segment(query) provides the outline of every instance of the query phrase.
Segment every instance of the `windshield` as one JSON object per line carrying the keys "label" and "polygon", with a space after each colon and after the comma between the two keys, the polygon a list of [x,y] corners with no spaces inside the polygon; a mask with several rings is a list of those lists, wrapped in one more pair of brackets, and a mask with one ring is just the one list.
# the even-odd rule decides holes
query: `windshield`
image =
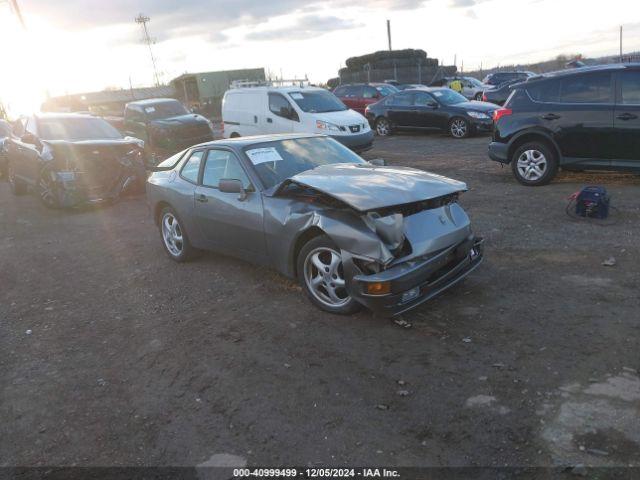
{"label": "windshield", "polygon": [[284,140],[254,144],[245,148],[245,152],[260,179],[267,189],[272,187],[295,175],[315,168],[319,166],[329,164],[350,163],[365,164],[364,160],[350,150],[331,138],[323,137]]}
{"label": "windshield", "polygon": [[348,109],[333,93],[326,91],[317,90],[319,91],[310,91],[290,92],[289,95],[301,109],[303,111],[309,113],[322,113],[339,111],[343,111]]}
{"label": "windshield", "polygon": [[453,105],[469,101],[465,97],[458,93],[452,90],[444,89],[431,92],[437,99],[438,102],[444,105]]}
{"label": "windshield", "polygon": [[143,108],[149,120],[163,119],[187,114],[189,113],[185,107],[178,101],[172,102],[164,102],[146,106]]}
{"label": "windshield", "polygon": [[90,117],[76,117],[72,118],[47,118],[39,119],[38,124],[41,138],[45,140],[62,140],[75,141],[90,140],[119,139],[123,138],[121,133],[103,119]]}
{"label": "windshield", "polygon": [[396,93],[400,91],[399,89],[391,85],[380,85],[375,87],[379,93],[380,92],[383,96],[387,96],[393,93]]}
{"label": "windshield", "polygon": [[477,87],[482,87],[483,85],[483,83],[477,79],[472,77],[470,77],[466,78],[466,80],[473,85]]}

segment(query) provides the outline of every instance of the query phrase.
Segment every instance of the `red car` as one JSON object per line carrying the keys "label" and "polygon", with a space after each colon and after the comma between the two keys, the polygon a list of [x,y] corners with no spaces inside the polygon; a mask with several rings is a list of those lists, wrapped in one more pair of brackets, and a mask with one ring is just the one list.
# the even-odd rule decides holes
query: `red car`
{"label": "red car", "polygon": [[358,84],[340,85],[332,92],[348,107],[363,115],[367,106],[377,102],[381,99],[391,94],[399,91],[395,86],[383,83],[371,83],[367,84]]}

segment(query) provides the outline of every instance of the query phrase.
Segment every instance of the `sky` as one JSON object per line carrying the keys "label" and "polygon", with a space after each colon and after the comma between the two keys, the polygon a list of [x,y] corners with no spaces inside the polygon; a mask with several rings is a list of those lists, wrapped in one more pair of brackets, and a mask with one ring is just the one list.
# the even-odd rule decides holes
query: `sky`
{"label": "sky", "polygon": [[624,51],[640,51],[640,8],[636,0],[610,0],[606,2],[587,0],[370,0],[363,2],[344,0],[37,0],[18,0],[25,26],[21,25],[7,0],[0,0],[0,43],[3,47],[0,100],[13,115],[35,112],[45,97],[129,86],[151,86],[154,81],[151,63],[141,28],[133,19],[141,12],[150,17],[149,30],[154,42],[153,49],[162,81],[167,82],[181,73],[259,67],[276,76],[307,77],[315,83],[335,77],[347,58],[387,48],[386,19],[391,20],[393,49],[420,48],[449,66],[455,60],[467,70],[550,59],[560,54],[606,55],[618,53],[618,28],[623,24],[625,31]]}

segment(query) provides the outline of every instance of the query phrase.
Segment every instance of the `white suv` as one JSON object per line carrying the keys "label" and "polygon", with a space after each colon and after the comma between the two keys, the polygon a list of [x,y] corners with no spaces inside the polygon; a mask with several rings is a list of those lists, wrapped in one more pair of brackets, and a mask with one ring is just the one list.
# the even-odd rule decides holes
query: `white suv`
{"label": "white suv", "polygon": [[232,88],[225,93],[222,104],[222,118],[225,138],[266,134],[287,133],[315,133],[328,135],[355,151],[363,151],[372,147],[373,133],[365,117],[345,106],[333,93],[319,87],[283,87],[259,86],[253,87]]}

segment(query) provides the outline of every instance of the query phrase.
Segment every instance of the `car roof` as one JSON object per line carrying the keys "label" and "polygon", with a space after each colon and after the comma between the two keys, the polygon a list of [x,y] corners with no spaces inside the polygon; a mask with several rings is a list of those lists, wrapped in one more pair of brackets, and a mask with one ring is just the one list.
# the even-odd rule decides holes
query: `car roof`
{"label": "car roof", "polygon": [[594,72],[618,71],[628,69],[640,69],[640,63],[631,63],[619,64],[607,64],[575,68],[549,72],[531,77],[525,82],[518,83],[512,86],[513,89],[519,88],[525,85],[529,85],[543,81],[553,79]]}
{"label": "car roof", "polygon": [[126,103],[128,104],[126,105],[140,105],[140,106],[157,104],[159,103],[176,102],[179,100],[172,98],[152,98],[150,99],[138,100]]}
{"label": "car roof", "polygon": [[235,88],[227,90],[226,94],[233,93],[240,93],[263,92],[278,92],[283,93],[311,91],[329,91],[321,87],[303,86],[259,86],[257,87],[247,87]]}
{"label": "car roof", "polygon": [[300,133],[298,134],[271,134],[232,138],[216,140],[192,146],[191,149],[213,146],[224,146],[239,149],[249,146],[262,143],[274,141],[299,139],[306,138],[318,138],[327,137],[326,135],[314,134],[308,134]]}
{"label": "car roof", "polygon": [[63,119],[76,118],[81,119],[96,118],[100,118],[88,113],[63,113],[47,112],[42,113],[38,113],[33,116],[39,119]]}

